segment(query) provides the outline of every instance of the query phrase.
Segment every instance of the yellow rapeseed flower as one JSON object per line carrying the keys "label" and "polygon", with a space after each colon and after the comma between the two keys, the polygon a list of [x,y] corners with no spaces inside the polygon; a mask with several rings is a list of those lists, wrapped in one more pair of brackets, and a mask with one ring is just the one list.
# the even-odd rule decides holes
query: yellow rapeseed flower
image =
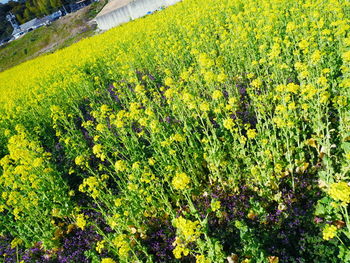
{"label": "yellow rapeseed flower", "polygon": [[324,240],[328,240],[334,238],[336,235],[337,230],[336,226],[332,225],[326,225],[325,228],[324,227],[322,234],[323,232],[323,238]]}
{"label": "yellow rapeseed flower", "polygon": [[186,256],[189,254],[190,250],[183,244],[178,241],[178,237],[176,237],[176,239],[174,243],[173,242],[173,246],[175,246],[174,251],[173,249],[173,253],[176,259],[180,259],[182,257],[182,253],[185,257]]}
{"label": "yellow rapeseed flower", "polygon": [[103,124],[99,123],[98,125],[97,123],[96,129],[97,131],[102,132],[106,129],[106,126]]}
{"label": "yellow rapeseed flower", "polygon": [[344,53],[343,54],[342,56],[344,61],[346,62],[350,62],[350,50]]}
{"label": "yellow rapeseed flower", "polygon": [[186,141],[186,138],[183,136],[177,133],[178,134],[173,135],[171,139],[174,141],[178,142],[182,142]]}
{"label": "yellow rapeseed flower", "polygon": [[215,90],[212,95],[212,98],[215,100],[217,100],[223,97],[223,95],[221,91],[219,90]]}
{"label": "yellow rapeseed flower", "polygon": [[203,112],[206,112],[210,110],[210,106],[209,103],[205,102],[204,102],[199,105],[199,109]]}
{"label": "yellow rapeseed flower", "polygon": [[87,223],[85,219],[85,215],[83,214],[79,214],[76,218],[76,225],[83,230],[84,230],[85,227]]}
{"label": "yellow rapeseed flower", "polygon": [[115,261],[111,258],[103,258],[101,261],[101,263],[116,263],[116,261]]}
{"label": "yellow rapeseed flower", "polygon": [[211,208],[213,212],[214,210],[214,212],[220,209],[221,207],[221,202],[217,200],[213,200],[211,203]]}
{"label": "yellow rapeseed flower", "polygon": [[255,129],[248,129],[247,132],[247,137],[250,139],[254,139],[256,137],[257,133]]}
{"label": "yellow rapeseed flower", "polygon": [[202,255],[196,255],[196,263],[210,263],[212,262],[208,259],[204,257],[206,256]]}
{"label": "yellow rapeseed flower", "polygon": [[232,129],[234,126],[234,122],[231,118],[227,118],[229,119],[225,119],[223,122],[223,125],[226,129],[231,130],[232,130]]}
{"label": "yellow rapeseed flower", "polygon": [[126,242],[127,236],[124,234],[120,234],[114,239],[112,243],[118,248],[118,252],[119,256],[123,257],[127,257],[129,253],[130,249],[130,247],[127,241]]}
{"label": "yellow rapeseed flower", "polygon": [[105,247],[105,245],[106,241],[104,240],[100,241],[99,240],[96,244],[96,250],[100,255]]}
{"label": "yellow rapeseed flower", "polygon": [[78,165],[82,165],[83,164],[85,160],[84,156],[80,155],[76,157],[75,160],[75,164]]}
{"label": "yellow rapeseed flower", "polygon": [[126,170],[127,168],[127,167],[124,160],[118,160],[117,162],[116,160],[115,167],[116,171],[118,171],[122,172]]}
{"label": "yellow rapeseed flower", "polygon": [[153,166],[155,163],[155,162],[154,158],[149,158],[148,161],[149,165]]}
{"label": "yellow rapeseed flower", "polygon": [[199,229],[199,221],[193,221],[186,219],[181,216],[175,219],[174,220],[174,225],[177,229],[177,233],[183,242],[184,243],[188,243],[196,241],[199,237],[201,233],[198,229]]}
{"label": "yellow rapeseed flower", "polygon": [[188,187],[188,183],[189,184],[191,180],[186,174],[187,173],[176,173],[176,174],[172,181],[172,185],[173,185],[175,189],[179,190],[183,190]]}
{"label": "yellow rapeseed flower", "polygon": [[14,238],[11,242],[11,247],[12,249],[18,246],[19,245],[20,245],[24,242],[19,238]]}
{"label": "yellow rapeseed flower", "polygon": [[330,185],[330,187],[328,191],[328,193],[334,200],[341,201],[346,203],[350,203],[350,186],[345,182],[337,182],[339,183],[334,183]]}
{"label": "yellow rapeseed flower", "polygon": [[321,57],[321,52],[318,50],[316,50],[311,56],[311,63],[314,64],[315,64],[320,61]]}
{"label": "yellow rapeseed flower", "polygon": [[122,199],[120,198],[118,198],[114,200],[114,203],[116,207],[120,207],[122,204]]}

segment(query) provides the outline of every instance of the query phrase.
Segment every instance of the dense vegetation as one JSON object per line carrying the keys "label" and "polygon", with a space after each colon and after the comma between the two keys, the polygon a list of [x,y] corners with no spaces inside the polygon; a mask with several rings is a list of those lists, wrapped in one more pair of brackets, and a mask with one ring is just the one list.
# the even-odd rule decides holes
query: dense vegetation
{"label": "dense vegetation", "polygon": [[0,153],[1,157],[0,198],[0,253],[6,262],[116,262],[270,262],[350,262],[349,242],[350,234],[349,208],[350,198],[349,174],[350,164],[350,34],[350,3],[344,0],[241,0],[186,0],[157,14],[127,24],[54,53],[22,64],[0,74]]}

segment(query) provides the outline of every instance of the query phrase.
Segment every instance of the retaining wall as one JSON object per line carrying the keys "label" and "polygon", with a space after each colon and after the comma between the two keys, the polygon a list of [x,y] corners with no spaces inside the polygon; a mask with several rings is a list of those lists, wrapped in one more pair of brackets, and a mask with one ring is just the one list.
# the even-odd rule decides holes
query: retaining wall
{"label": "retaining wall", "polygon": [[[181,1],[182,0],[136,0],[132,1],[126,5],[111,11],[102,15],[97,15],[96,20],[98,27],[102,30],[107,30],[111,28],[119,25],[146,15],[149,12],[153,12],[162,7],[163,6],[169,6]],[[119,0],[112,0],[117,1]]]}

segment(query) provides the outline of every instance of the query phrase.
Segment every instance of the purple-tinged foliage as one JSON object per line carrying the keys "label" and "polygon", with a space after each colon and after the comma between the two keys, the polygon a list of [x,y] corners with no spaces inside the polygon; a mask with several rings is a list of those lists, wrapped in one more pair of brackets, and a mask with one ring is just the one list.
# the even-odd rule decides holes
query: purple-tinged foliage
{"label": "purple-tinged foliage", "polygon": [[42,246],[42,244],[41,242],[37,242],[34,247],[31,248],[26,250],[22,258],[23,261],[25,262],[32,263],[30,262],[40,263],[53,262],[57,262],[55,257],[56,255],[52,252],[54,251],[45,251]]}
{"label": "purple-tinged foliage", "polygon": [[147,237],[143,242],[148,248],[149,253],[154,256],[154,262],[168,262],[174,259],[172,251],[174,248],[173,243],[175,240],[175,229],[171,223],[168,219],[161,219],[155,218],[150,220],[147,224],[149,228],[147,232]]}
{"label": "purple-tinged foliage", "polygon": [[11,248],[11,243],[12,239],[8,237],[4,236],[0,236],[0,259],[4,261],[1,262],[8,263],[17,262],[18,255],[22,255],[24,251],[23,248],[18,248],[20,247],[15,248]]}
{"label": "purple-tinged foliage", "polygon": [[89,259],[85,256],[84,252],[89,250],[93,248],[94,244],[103,238],[98,234],[96,232],[92,226],[90,226],[83,230],[78,228],[73,230],[73,231],[63,238],[62,243],[62,247],[57,253],[57,259],[59,263],[66,263],[75,262],[88,263]]}

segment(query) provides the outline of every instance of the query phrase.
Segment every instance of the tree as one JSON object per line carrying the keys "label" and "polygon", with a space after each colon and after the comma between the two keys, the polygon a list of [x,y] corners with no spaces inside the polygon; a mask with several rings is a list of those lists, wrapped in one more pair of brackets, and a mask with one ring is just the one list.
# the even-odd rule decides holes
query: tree
{"label": "tree", "polygon": [[9,10],[9,6],[8,5],[0,4],[0,39],[2,39],[6,38],[10,36],[12,32],[12,28],[10,24],[6,19],[6,14],[7,14]]}

